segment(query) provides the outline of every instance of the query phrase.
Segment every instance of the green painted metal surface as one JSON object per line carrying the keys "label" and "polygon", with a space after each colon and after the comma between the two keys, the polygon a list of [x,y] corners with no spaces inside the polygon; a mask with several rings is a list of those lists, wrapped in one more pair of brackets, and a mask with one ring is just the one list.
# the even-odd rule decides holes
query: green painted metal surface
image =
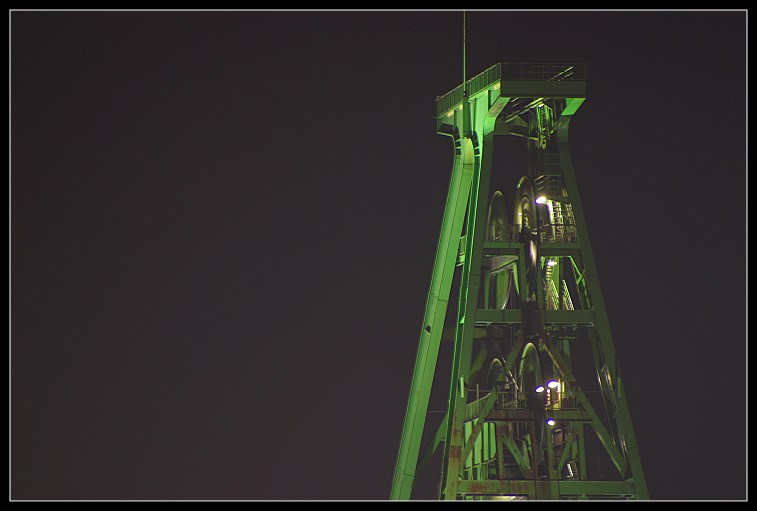
{"label": "green painted metal surface", "polygon": [[[596,498],[649,499],[649,495],[617,360],[578,188],[568,149],[568,124],[586,98],[586,65],[570,63],[550,64],[499,63],[437,99],[437,132],[453,138],[454,161],[391,492],[391,499],[412,499],[417,470],[439,470],[427,465],[437,448],[443,451],[439,499],[583,499]],[[523,138],[528,151],[528,166],[516,189],[513,217],[508,218],[502,192],[490,193],[491,174],[497,170],[493,156],[493,137],[502,135]],[[420,452],[445,319],[454,320],[454,351],[452,368],[439,368],[449,389],[446,413],[440,423],[430,425],[434,433],[421,458]],[[582,389],[572,371],[573,343],[586,343],[591,356],[598,389]],[[616,471],[600,478],[590,467],[586,434],[597,436],[602,453]],[[448,308],[454,272],[459,270],[460,288],[455,308]]]}

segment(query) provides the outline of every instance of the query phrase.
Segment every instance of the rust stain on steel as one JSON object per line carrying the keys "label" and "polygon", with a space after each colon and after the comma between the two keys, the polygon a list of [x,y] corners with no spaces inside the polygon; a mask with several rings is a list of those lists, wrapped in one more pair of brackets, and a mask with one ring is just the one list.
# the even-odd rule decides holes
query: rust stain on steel
{"label": "rust stain on steel", "polygon": [[469,486],[469,489],[470,493],[485,493],[489,490],[489,486],[485,483],[481,482],[482,483],[477,483],[472,481]]}

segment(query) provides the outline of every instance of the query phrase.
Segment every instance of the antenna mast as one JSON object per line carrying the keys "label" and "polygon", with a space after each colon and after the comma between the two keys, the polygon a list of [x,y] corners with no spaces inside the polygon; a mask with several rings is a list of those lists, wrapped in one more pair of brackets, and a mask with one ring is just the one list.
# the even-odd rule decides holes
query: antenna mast
{"label": "antenna mast", "polygon": [[[462,82],[465,87],[466,81],[466,12],[467,11],[463,10],[463,22],[462,33],[463,37],[462,60]],[[464,95],[468,96],[467,95],[467,90],[464,86]]]}

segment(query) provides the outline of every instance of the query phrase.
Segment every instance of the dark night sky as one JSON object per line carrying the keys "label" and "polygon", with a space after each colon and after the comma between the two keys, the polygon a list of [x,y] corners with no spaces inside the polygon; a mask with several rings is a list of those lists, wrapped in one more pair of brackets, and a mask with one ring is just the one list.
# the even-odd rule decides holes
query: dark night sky
{"label": "dark night sky", "polygon": [[[384,499],[388,497],[452,161],[451,139],[435,134],[434,98],[458,85],[461,75],[461,12],[17,12],[11,12],[11,498],[20,499]],[[742,499],[746,497],[746,129],[746,12],[472,12],[468,14],[468,75],[500,62],[586,62],[589,66],[589,98],[571,122],[572,154],[651,496],[658,499]],[[495,165],[520,155],[495,154]]]}

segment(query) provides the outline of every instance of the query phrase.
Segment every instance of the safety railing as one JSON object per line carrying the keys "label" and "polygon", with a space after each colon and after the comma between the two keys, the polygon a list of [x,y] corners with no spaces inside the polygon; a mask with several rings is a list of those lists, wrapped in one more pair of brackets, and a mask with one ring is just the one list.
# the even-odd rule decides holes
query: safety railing
{"label": "safety railing", "polygon": [[437,116],[453,108],[462,102],[464,97],[464,91],[467,89],[469,96],[475,95],[483,89],[493,84],[500,79],[500,74],[501,64],[496,64],[468,80],[454,89],[443,95],[437,98]]}
{"label": "safety railing", "polygon": [[[557,409],[566,410],[572,410],[579,409],[579,403],[577,395],[573,391],[569,391],[562,392],[556,389],[551,389],[545,388],[542,393],[516,391],[497,391],[497,397],[494,405],[494,409],[503,410],[529,410],[540,404],[547,410],[553,410]],[[485,404],[485,398],[490,394],[491,390],[477,389],[468,389],[468,396],[471,401],[476,403],[476,408],[473,415],[480,415]]]}
{"label": "safety railing", "polygon": [[[557,173],[553,174],[545,174],[540,176],[535,179],[535,191],[537,197],[541,195],[560,197],[563,193],[565,188],[564,178],[561,173]],[[554,169],[559,169],[560,164],[559,159],[559,155],[555,154],[547,154],[547,165],[551,166]],[[551,170],[555,173],[560,171]]]}
{"label": "safety railing", "polygon": [[436,99],[438,117],[463,102],[465,90],[470,97],[500,80],[537,81],[557,81],[570,80],[581,81],[586,80],[586,65],[581,63],[497,63],[450,91]]}
{"label": "safety railing", "polygon": [[487,224],[487,241],[504,241],[508,242],[513,241],[518,241],[521,232],[520,226],[511,224]]}
{"label": "safety railing", "polygon": [[548,394],[549,401],[545,406],[547,410],[553,410],[557,409],[562,410],[575,410],[579,409],[579,401],[577,395],[571,391],[559,392],[554,389],[548,389]]}
{"label": "safety railing", "polygon": [[[578,241],[577,229],[575,224],[561,223],[559,224],[547,224],[540,227],[532,232],[532,237],[538,234],[540,243],[572,243]],[[499,241],[504,242],[523,241],[522,229],[519,225],[505,224],[487,224],[486,241]]]}
{"label": "safety railing", "polygon": [[444,113],[452,109],[459,104],[462,103],[464,87],[461,85],[449,92],[437,98],[437,116],[440,116]]}
{"label": "safety railing", "polygon": [[501,76],[501,80],[519,80],[530,81],[534,80],[543,81],[555,81],[570,80],[581,81],[586,80],[586,64],[580,63],[502,63]]}
{"label": "safety railing", "polygon": [[573,243],[578,241],[577,229],[575,224],[561,223],[557,224],[550,224],[544,225],[539,228],[540,240],[543,243]]}

